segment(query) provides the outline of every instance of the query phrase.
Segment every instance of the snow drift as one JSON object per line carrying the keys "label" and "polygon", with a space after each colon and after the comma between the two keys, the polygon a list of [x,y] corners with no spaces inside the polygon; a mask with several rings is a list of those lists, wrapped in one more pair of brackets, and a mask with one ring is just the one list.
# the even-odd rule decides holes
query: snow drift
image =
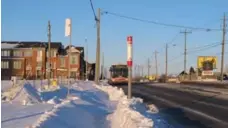
{"label": "snow drift", "polygon": [[[111,127],[116,128],[141,128],[141,127],[145,128],[149,128],[153,127],[153,122],[151,119],[147,118],[141,114],[140,113],[137,109],[141,109],[140,108],[139,106],[143,107],[142,104],[143,103],[142,99],[138,98],[127,99],[127,97],[124,93],[122,89],[118,89],[117,87],[113,87],[108,85],[104,83],[106,85],[98,85],[94,84],[94,86],[102,90],[107,93],[108,93],[110,101],[118,101],[118,103],[116,109],[113,114],[109,116],[109,120],[111,121]],[[144,109],[146,109],[145,107]]]}
{"label": "snow drift", "polygon": [[24,105],[32,104],[36,103],[40,103],[41,101],[40,96],[36,89],[37,88],[35,88],[28,83],[24,84],[16,94],[12,101],[13,102],[22,103]]}

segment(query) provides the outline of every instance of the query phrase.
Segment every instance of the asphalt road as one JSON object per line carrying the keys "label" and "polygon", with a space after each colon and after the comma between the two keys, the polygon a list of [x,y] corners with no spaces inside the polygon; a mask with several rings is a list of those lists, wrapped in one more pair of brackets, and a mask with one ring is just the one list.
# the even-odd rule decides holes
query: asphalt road
{"label": "asphalt road", "polygon": [[[154,86],[147,84],[145,85],[133,85],[132,88],[132,95],[136,97],[141,97],[144,101],[145,102],[149,104],[151,103],[156,105],[159,109],[160,115],[168,121],[168,122],[174,126],[178,124],[182,124],[185,128],[228,128],[228,101],[223,99],[219,99],[214,96],[204,96],[196,93],[186,92],[179,91],[174,89],[155,86]],[[118,86],[122,88],[127,95],[127,85],[123,86]]]}

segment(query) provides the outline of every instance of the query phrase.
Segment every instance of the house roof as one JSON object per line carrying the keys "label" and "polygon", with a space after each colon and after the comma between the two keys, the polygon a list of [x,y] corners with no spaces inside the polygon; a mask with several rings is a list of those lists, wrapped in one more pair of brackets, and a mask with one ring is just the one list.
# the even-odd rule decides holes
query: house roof
{"label": "house roof", "polygon": [[[8,44],[9,45],[15,45],[14,49],[15,48],[25,48],[38,47],[42,47],[47,48],[48,46],[48,42],[30,41],[3,41],[2,40],[1,45],[5,44],[4,45]],[[51,48],[61,48],[63,47],[61,42],[51,42]],[[4,48],[3,46],[2,48]]]}
{"label": "house roof", "polygon": [[[84,55],[84,47],[77,46],[71,45],[71,47],[76,49],[80,52],[81,50],[81,55],[85,56]],[[68,50],[69,49],[69,45],[68,44],[65,48],[65,50]]]}
{"label": "house roof", "polygon": [[14,48],[18,46],[18,44],[11,44],[5,43],[1,43],[1,48],[5,49]]}

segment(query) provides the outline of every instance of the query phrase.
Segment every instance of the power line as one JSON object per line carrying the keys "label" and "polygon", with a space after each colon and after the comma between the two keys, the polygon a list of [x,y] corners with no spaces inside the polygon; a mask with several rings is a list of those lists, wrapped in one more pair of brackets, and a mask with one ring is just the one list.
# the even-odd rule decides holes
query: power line
{"label": "power line", "polygon": [[[169,41],[167,41],[169,42],[165,44],[171,44],[172,43],[179,37],[180,33],[179,32]],[[162,46],[161,50],[158,50],[158,52],[162,53],[164,49],[166,46],[163,48]]]}
{"label": "power line", "polygon": [[218,44],[222,44],[217,42],[215,43],[205,45],[192,48],[188,48],[188,50],[191,49],[189,50],[194,50],[206,47],[208,47]]}
{"label": "power line", "polygon": [[[197,53],[208,49],[216,47],[222,44],[220,43],[212,43],[212,44],[199,47],[202,49],[195,49],[194,51],[190,51],[190,53],[188,51],[188,54],[191,54]],[[184,54],[185,53],[181,53],[181,54],[167,61],[170,62],[171,62],[183,56]],[[218,53],[216,54],[220,54],[222,53]],[[228,53],[227,51],[226,53]]]}
{"label": "power line", "polygon": [[181,34],[179,32],[167,43],[169,44],[173,43],[179,36]]}
{"label": "power line", "polygon": [[185,54],[181,53],[180,55],[169,60],[167,61],[170,62],[171,62],[183,56]]}
{"label": "power line", "polygon": [[127,19],[129,19],[142,22],[146,23],[150,23],[158,25],[171,27],[182,28],[196,30],[211,31],[222,31],[222,29],[213,29],[209,28],[193,27],[180,25],[170,24],[158,22],[154,21],[141,19],[133,17],[128,16],[115,13],[106,11],[104,11],[104,14],[107,14],[115,16],[120,17]]}
{"label": "power line", "polygon": [[90,0],[90,3],[94,16],[96,22],[98,20],[96,15],[95,12],[93,5],[92,0]]}
{"label": "power line", "polygon": [[218,46],[222,44],[220,42],[219,44],[215,44],[209,47],[206,47],[199,49],[188,52],[188,54],[191,53],[195,53],[199,52],[210,49],[211,48],[217,47]]}

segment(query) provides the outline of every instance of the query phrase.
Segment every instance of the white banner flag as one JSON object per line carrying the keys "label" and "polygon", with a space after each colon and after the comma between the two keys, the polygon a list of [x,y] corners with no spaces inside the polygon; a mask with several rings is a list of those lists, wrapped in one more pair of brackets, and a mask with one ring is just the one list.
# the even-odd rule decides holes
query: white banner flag
{"label": "white banner flag", "polygon": [[71,34],[71,19],[67,18],[65,24],[65,36],[70,36]]}

